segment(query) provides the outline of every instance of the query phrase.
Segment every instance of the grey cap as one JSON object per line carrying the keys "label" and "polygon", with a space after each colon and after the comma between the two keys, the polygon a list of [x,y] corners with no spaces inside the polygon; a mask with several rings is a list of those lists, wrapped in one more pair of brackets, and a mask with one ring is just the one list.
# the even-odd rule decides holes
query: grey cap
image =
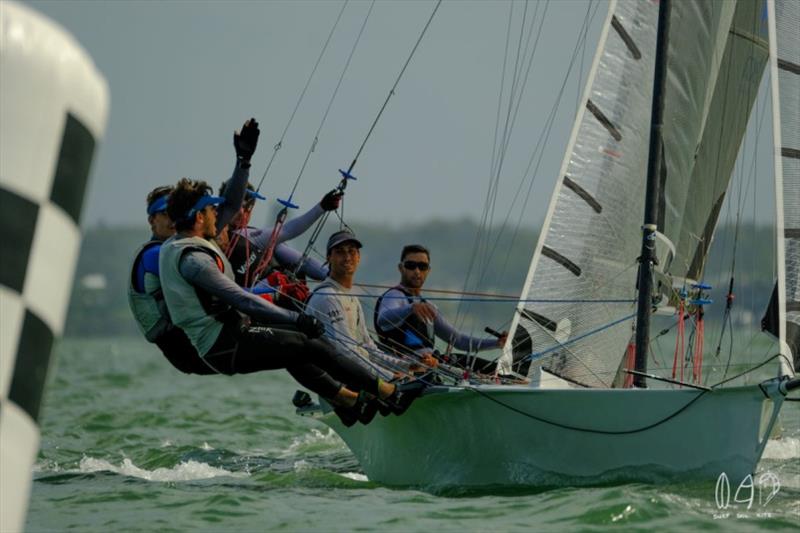
{"label": "grey cap", "polygon": [[333,233],[328,240],[326,250],[326,254],[330,254],[331,249],[345,242],[353,242],[359,249],[364,245],[357,239],[352,231],[346,229]]}

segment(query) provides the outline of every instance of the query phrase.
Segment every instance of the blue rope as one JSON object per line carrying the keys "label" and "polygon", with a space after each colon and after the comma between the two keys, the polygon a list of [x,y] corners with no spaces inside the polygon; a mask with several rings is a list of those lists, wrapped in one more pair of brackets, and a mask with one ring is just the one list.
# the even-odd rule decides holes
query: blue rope
{"label": "blue rope", "polygon": [[[601,303],[606,304],[610,303],[629,304],[637,303],[634,299],[616,299],[602,300],[580,299],[519,299],[515,297],[484,298],[446,297],[432,297],[424,296],[425,301],[466,301],[485,302],[490,303],[495,302],[505,302],[546,303],[550,304],[567,303]],[[348,296],[360,298],[376,298],[376,295],[364,294],[349,294]],[[403,295],[394,296],[387,295],[383,298],[390,299],[407,299],[407,296]],[[336,295],[339,293],[320,292],[317,294],[326,295]]]}
{"label": "blue rope", "polygon": [[576,342],[582,339],[610,328],[635,317],[637,313],[635,313],[595,329],[562,343],[560,343],[545,350],[540,352],[535,352],[513,363],[517,365],[529,359],[533,360],[541,357],[546,354],[554,351]]}

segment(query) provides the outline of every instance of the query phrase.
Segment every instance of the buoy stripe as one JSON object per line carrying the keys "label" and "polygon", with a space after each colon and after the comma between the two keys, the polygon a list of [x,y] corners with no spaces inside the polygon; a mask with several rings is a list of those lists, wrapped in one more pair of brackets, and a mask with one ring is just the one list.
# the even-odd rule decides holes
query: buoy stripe
{"label": "buoy stripe", "polygon": [[0,186],[0,223],[6,232],[6,238],[0,240],[0,283],[22,294],[26,275],[28,262],[39,210],[39,205]]}

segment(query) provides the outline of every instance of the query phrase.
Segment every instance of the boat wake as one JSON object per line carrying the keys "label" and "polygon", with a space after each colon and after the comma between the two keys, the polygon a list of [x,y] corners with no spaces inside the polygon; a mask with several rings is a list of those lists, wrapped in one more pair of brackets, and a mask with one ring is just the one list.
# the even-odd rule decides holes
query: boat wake
{"label": "boat wake", "polygon": [[137,466],[128,458],[123,459],[122,464],[116,465],[106,460],[83,456],[77,469],[64,470],[59,473],[66,474],[82,474],[102,472],[109,472],[125,476],[156,482],[174,482],[200,480],[222,477],[234,477],[239,478],[248,477],[248,473],[240,472],[233,472],[220,468],[214,467],[206,463],[190,460],[178,464],[171,468],[157,468],[153,470],[148,470]]}
{"label": "boat wake", "polygon": [[800,457],[800,438],[790,437],[785,437],[778,439],[771,439],[768,441],[761,459],[782,460],[786,460],[795,459]]}

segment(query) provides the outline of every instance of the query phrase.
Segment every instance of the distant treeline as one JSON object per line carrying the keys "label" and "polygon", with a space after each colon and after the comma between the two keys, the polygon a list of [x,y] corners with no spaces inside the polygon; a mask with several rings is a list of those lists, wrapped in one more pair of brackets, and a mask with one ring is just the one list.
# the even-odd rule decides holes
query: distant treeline
{"label": "distant treeline", "polygon": [[[351,224],[364,246],[357,282],[386,286],[397,284],[399,255],[403,245],[413,243],[423,244],[430,249],[432,268],[426,287],[431,288],[502,295],[517,295],[521,289],[538,236],[537,230],[523,229],[518,231],[493,229],[478,238],[479,227],[476,222],[467,219],[456,221],[437,220],[396,228],[372,224]],[[69,336],[137,335],[137,330],[128,308],[126,290],[130,273],[129,266],[135,251],[149,235],[146,227],[118,227],[98,226],[86,230],[76,272],[75,283],[65,333]],[[722,311],[732,265],[732,248],[736,243],[735,286],[738,306],[750,309],[759,318],[771,292],[774,267],[774,238],[772,228],[744,224],[735,240],[733,227],[724,226],[718,231],[706,271],[706,280],[716,287],[712,295],[718,303],[708,310],[711,316]],[[439,301],[440,305],[451,320],[477,331],[488,325],[505,329],[515,307],[512,303],[479,304],[473,302]],[[323,252],[327,236],[336,229],[332,221],[315,246],[316,250]],[[304,235],[288,243],[301,250],[305,248],[308,236]],[[369,316],[372,311],[373,301],[364,299],[364,308]],[[369,286],[365,291],[378,296],[384,289]],[[438,294],[444,298],[458,298],[451,294]]]}

